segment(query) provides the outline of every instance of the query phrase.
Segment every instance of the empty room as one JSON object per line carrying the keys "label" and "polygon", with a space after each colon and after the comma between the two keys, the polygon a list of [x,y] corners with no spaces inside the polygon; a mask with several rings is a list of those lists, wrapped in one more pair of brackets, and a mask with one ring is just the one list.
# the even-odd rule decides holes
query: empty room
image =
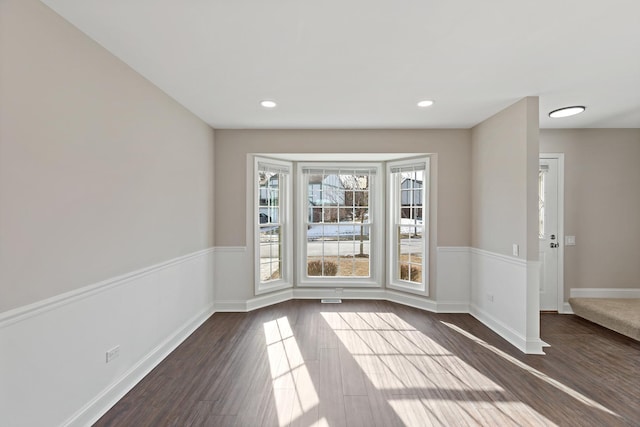
{"label": "empty room", "polygon": [[272,1],[196,1],[0,0],[0,427],[81,426],[640,426],[640,149],[640,3],[631,0],[510,2]]}

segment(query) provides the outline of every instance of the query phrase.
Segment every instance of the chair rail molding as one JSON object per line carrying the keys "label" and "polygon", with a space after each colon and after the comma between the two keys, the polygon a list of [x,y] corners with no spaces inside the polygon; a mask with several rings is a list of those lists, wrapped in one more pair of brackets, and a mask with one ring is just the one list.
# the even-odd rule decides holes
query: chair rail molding
{"label": "chair rail molding", "polygon": [[[67,293],[0,314],[0,345],[2,352],[0,375],[3,390],[11,390],[0,398],[0,425],[49,425],[80,426],[91,425],[176,347],[214,313],[214,249],[208,248],[84,287]],[[119,356],[106,363],[106,351],[119,346]]]}

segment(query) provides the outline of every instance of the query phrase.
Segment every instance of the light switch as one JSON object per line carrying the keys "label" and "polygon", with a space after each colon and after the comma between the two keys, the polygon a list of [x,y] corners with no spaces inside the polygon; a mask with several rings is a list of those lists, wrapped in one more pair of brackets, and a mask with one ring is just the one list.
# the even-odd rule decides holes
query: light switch
{"label": "light switch", "polygon": [[576,241],[575,236],[565,236],[565,246],[574,246],[576,245]]}

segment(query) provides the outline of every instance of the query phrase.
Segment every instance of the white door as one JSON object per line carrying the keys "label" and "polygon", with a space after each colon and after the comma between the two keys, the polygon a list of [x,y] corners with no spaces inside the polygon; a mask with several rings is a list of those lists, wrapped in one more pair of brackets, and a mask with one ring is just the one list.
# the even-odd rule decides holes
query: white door
{"label": "white door", "polygon": [[539,259],[541,264],[540,279],[540,311],[558,311],[558,267],[560,246],[561,242],[558,230],[558,159],[541,158],[539,172]]}

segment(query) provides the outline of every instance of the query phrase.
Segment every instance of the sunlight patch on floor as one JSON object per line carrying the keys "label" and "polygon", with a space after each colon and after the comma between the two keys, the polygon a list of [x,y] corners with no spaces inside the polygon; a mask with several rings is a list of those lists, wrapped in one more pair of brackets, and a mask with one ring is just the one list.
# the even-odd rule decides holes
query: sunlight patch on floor
{"label": "sunlight patch on floor", "polygon": [[409,426],[436,425],[457,425],[461,422],[473,425],[522,424],[534,419],[540,425],[554,425],[550,421],[461,359],[393,313],[321,312],[322,316],[374,388],[390,406],[402,423]]}
{"label": "sunlight patch on floor", "polygon": [[[276,320],[264,323],[263,326],[272,381],[273,394],[279,423],[281,427],[288,425],[319,404],[319,399],[314,385],[287,318],[283,317]],[[320,426],[322,419],[315,423]]]}
{"label": "sunlight patch on floor", "polygon": [[[468,365],[442,346],[413,327],[393,313],[321,312],[322,316],[371,382],[376,388],[392,390],[436,388],[444,384],[451,390],[468,390],[471,385],[479,390],[500,392],[505,390]],[[371,323],[377,324],[375,329]]]}
{"label": "sunlight patch on floor", "polygon": [[405,426],[419,426],[438,425],[440,424],[430,411],[426,408],[419,397],[415,396],[410,396],[400,399],[389,399],[388,402]]}
{"label": "sunlight patch on floor", "polygon": [[309,426],[310,427],[330,427],[330,426],[326,418],[323,417]]}
{"label": "sunlight patch on floor", "polygon": [[471,340],[518,367],[532,375],[542,380],[584,404],[598,409],[616,417],[620,417],[619,415],[593,400],[552,378],[540,371],[515,358],[492,345],[487,343],[481,339],[459,327],[453,324],[445,322],[440,322]]}

